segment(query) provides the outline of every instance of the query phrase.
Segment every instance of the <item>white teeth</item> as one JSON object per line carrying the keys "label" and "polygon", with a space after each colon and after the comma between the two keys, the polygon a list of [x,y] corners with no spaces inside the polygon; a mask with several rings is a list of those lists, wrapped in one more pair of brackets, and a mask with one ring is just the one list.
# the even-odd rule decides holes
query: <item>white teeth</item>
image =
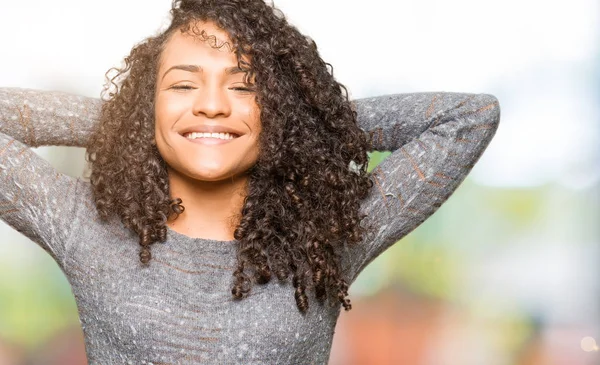
{"label": "white teeth", "polygon": [[187,139],[206,138],[214,138],[223,139],[227,140],[234,139],[233,135],[232,135],[228,133],[202,133],[192,132],[185,135]]}

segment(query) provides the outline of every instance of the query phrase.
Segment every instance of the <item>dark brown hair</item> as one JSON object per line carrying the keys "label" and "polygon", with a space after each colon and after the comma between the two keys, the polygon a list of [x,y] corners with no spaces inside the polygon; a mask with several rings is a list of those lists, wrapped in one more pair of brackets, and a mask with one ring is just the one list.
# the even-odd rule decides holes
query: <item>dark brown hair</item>
{"label": "dark brown hair", "polygon": [[[260,284],[269,282],[273,273],[283,282],[291,272],[297,306],[303,314],[308,308],[307,287],[314,287],[316,298],[322,301],[327,295],[347,310],[351,310],[347,283],[340,269],[339,250],[343,244],[359,244],[368,227],[360,226],[363,217],[359,212],[359,206],[373,184],[367,171],[369,138],[359,127],[345,87],[334,79],[332,66],[319,57],[316,43],[289,24],[280,10],[262,0],[175,0],[171,10],[172,21],[166,30],[135,45],[120,68],[111,68],[106,75],[108,81],[104,89],[100,124],[87,145],[86,158],[91,168],[90,180],[97,209],[102,220],[116,213],[124,225],[137,233],[141,247],[140,260],[145,264],[151,260],[150,246],[157,241],[165,242],[167,233],[166,220],[183,212],[183,201],[169,196],[169,183],[166,166],[154,143],[154,98],[159,58],[171,34],[180,31],[210,40],[210,36],[198,31],[194,21],[211,21],[228,34],[232,44],[227,44],[237,56],[238,66],[247,71],[245,81],[255,76],[256,101],[260,108],[261,130],[258,162],[249,170],[248,191],[234,236],[239,243],[238,260],[232,294],[237,300],[246,297],[254,281]],[[243,61],[243,55],[249,56],[250,62]],[[109,78],[110,71],[118,72]]]}

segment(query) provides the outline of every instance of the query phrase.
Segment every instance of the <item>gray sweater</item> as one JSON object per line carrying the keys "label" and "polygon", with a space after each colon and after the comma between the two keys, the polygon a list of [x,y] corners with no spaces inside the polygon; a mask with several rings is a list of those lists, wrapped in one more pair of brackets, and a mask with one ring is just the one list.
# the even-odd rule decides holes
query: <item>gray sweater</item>
{"label": "gray sweater", "polygon": [[[152,246],[153,259],[146,268],[139,260],[138,237],[115,219],[108,223],[102,223],[96,213],[89,182],[60,173],[29,148],[45,145],[83,146],[98,122],[101,100],[64,93],[13,88],[0,88],[0,216],[6,223],[32,240],[51,255],[68,279],[77,304],[89,364],[327,364],[340,306],[319,305],[312,291],[308,291],[310,307],[305,316],[296,307],[291,283],[283,284],[274,279],[265,285],[255,284],[248,297],[240,301],[233,300],[230,291],[236,259],[236,241],[221,241],[188,237],[169,229],[167,242]],[[500,109],[498,99],[488,94],[423,92],[386,95],[355,100],[360,128],[373,135],[373,150],[393,152],[374,171],[374,184],[369,196],[361,203],[361,210],[368,214],[367,220],[378,228],[358,245],[342,251],[342,266],[347,268],[351,283],[370,262],[432,215],[460,185],[491,141],[499,125]]]}

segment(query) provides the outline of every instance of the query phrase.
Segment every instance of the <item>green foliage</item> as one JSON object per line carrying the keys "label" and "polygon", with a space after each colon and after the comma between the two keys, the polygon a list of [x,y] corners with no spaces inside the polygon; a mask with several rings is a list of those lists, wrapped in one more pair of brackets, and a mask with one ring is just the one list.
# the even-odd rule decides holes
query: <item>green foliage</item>
{"label": "green foliage", "polygon": [[43,261],[38,257],[34,258],[35,264],[25,268],[17,269],[8,265],[0,265],[0,277],[5,278],[15,277],[19,280],[0,280],[0,337],[6,338],[31,350],[68,324],[78,324],[77,307],[68,282],[59,268],[47,254]]}
{"label": "green foliage", "polygon": [[372,152],[368,152],[369,160],[368,171],[370,172],[380,163],[388,156],[392,153],[389,151],[370,151]]}

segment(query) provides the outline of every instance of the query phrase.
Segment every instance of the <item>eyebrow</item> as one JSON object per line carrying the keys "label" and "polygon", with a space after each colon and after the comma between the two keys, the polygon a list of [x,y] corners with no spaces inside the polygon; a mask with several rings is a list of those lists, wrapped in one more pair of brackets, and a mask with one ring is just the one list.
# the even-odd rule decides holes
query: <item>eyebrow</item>
{"label": "eyebrow", "polygon": [[[195,73],[202,72],[203,70],[201,66],[189,64],[182,64],[180,65],[175,65],[169,68],[163,75],[161,79],[161,80],[172,70],[177,69]],[[225,69],[225,74],[229,76],[229,75],[233,75],[238,73],[242,73],[247,72],[237,66],[233,66]]]}

